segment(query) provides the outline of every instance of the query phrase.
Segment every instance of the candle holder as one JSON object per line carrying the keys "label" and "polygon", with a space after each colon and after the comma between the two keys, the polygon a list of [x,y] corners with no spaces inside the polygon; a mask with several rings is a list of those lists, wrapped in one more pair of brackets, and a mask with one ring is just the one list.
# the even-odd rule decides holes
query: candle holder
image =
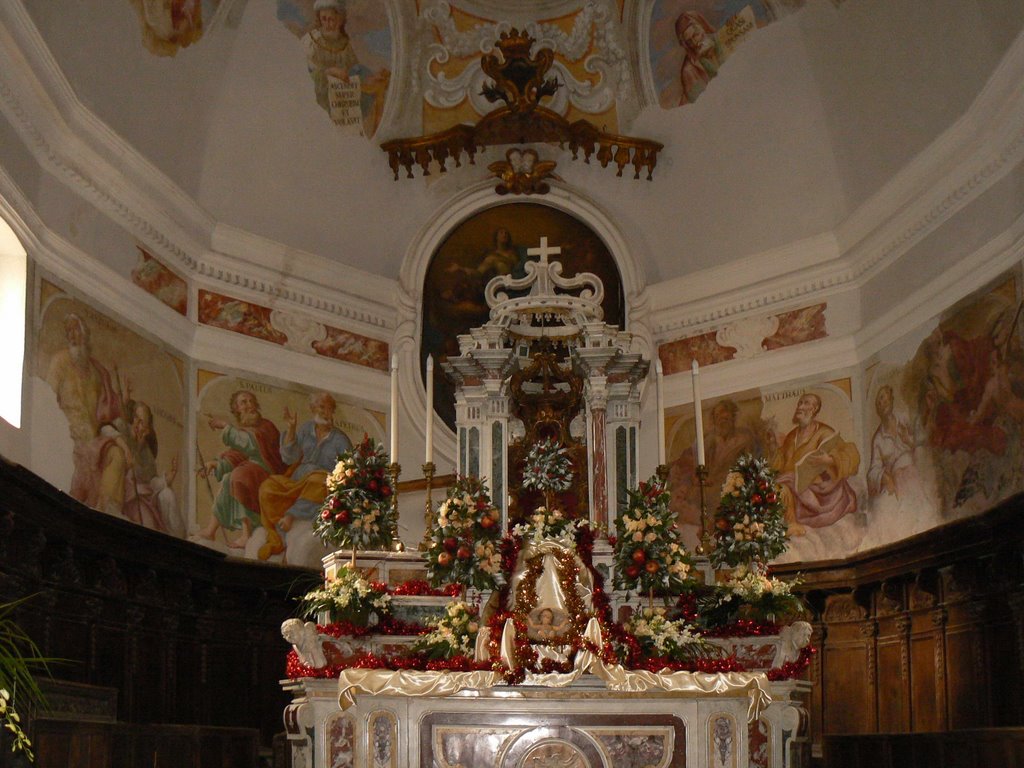
{"label": "candle holder", "polygon": [[695,474],[698,481],[700,505],[700,541],[695,551],[697,555],[706,555],[710,553],[711,545],[707,521],[706,487],[708,474],[708,470],[705,464],[698,464],[695,468]]}
{"label": "candle holder", "polygon": [[432,483],[436,468],[433,462],[428,461],[422,465],[422,470],[424,475],[426,496],[425,500],[424,515],[424,534],[419,546],[420,551],[425,551],[429,549],[431,542],[431,526],[433,521],[432,498]]}
{"label": "candle holder", "polygon": [[660,482],[666,486],[669,472],[669,466],[665,464],[660,464],[655,468],[655,473]]}
{"label": "candle holder", "polygon": [[398,480],[401,471],[401,467],[399,463],[393,461],[388,468],[391,483],[392,493],[392,506],[393,516],[395,523],[395,529],[393,532],[393,539],[398,540],[399,501]]}

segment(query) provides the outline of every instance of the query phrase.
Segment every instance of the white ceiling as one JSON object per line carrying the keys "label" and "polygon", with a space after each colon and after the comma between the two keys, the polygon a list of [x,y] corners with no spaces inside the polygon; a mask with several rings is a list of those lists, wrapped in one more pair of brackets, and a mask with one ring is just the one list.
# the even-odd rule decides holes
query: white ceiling
{"label": "white ceiling", "polygon": [[[683,276],[835,231],[871,203],[891,180],[967,112],[1024,26],[1024,4],[1018,0],[889,0],[808,0],[806,8],[759,31],[736,51],[696,103],[672,111],[649,105],[623,131],[665,143],[653,182],[616,178],[613,171],[570,161],[568,152],[541,146],[541,157],[555,160],[566,187],[584,192],[620,228],[650,283]],[[505,154],[501,147],[443,178],[393,180],[384,155],[373,141],[340,135],[313,99],[299,39],[276,19],[274,0],[238,0],[202,40],[169,59],[153,56],[142,45],[134,10],[123,0],[76,2],[22,0],[33,23],[80,103],[196,202],[215,223],[388,278],[396,278],[411,241],[454,195],[487,179],[486,163]],[[531,7],[582,5],[554,0],[516,3],[514,23],[529,18]],[[397,14],[414,15],[412,0],[392,0]],[[493,0],[476,0],[483,16],[504,5]],[[395,40],[396,62],[402,60],[405,41]],[[407,124],[417,115],[400,115],[395,121]],[[643,37],[624,31],[635,47]],[[420,111],[420,101],[410,100],[409,110]]]}

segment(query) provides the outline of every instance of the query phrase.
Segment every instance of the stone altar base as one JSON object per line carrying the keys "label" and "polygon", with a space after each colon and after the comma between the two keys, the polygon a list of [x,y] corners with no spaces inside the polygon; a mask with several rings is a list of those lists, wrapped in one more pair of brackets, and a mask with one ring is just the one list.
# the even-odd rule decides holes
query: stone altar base
{"label": "stone altar base", "polygon": [[771,684],[772,701],[756,723],[748,724],[749,695],[739,690],[716,695],[643,692],[627,693],[609,691],[600,681],[585,678],[566,688],[521,686],[466,690],[452,696],[413,696],[386,694],[356,696],[355,704],[344,711],[340,708],[338,681],[305,678],[282,683],[294,699],[284,715],[295,768],[465,768],[683,768],[745,768],[762,765],[771,768],[802,768],[803,739],[794,738],[806,714],[799,699],[810,685],[792,681]]}

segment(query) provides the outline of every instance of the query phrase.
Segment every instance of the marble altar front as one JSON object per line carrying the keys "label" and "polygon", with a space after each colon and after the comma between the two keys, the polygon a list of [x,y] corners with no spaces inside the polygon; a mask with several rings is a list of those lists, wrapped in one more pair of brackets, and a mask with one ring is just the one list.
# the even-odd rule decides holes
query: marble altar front
{"label": "marble altar front", "polygon": [[795,681],[768,684],[772,702],[748,725],[749,693],[738,689],[712,695],[657,692],[630,693],[609,691],[600,680],[584,678],[566,688],[522,686],[464,690],[451,696],[405,696],[398,693],[356,696],[351,707],[341,709],[337,680],[297,679],[283,683],[293,700],[285,715],[295,768],[546,768],[679,768],[686,766],[717,768],[747,768],[751,766],[799,768],[805,764],[805,740],[798,735],[805,713],[801,700],[810,685]]}

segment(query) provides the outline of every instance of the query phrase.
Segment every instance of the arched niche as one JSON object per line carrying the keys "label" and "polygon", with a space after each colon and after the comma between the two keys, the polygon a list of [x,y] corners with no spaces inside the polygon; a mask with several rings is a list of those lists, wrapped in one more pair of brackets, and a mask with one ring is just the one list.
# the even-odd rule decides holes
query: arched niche
{"label": "arched niche", "polygon": [[[636,258],[619,228],[607,213],[581,191],[554,183],[550,193],[544,196],[510,200],[495,193],[491,182],[483,182],[445,202],[411,242],[399,276],[398,324],[393,348],[399,359],[399,384],[401,399],[420,434],[424,433],[426,402],[425,398],[423,333],[424,287],[432,261],[448,239],[462,226],[475,221],[488,223],[488,211],[510,205],[527,204],[550,210],[552,216],[565,215],[590,232],[605,248],[618,274],[621,293],[622,327],[635,335],[638,350],[649,356],[653,348],[649,320],[649,303],[645,293],[646,281]],[[449,428],[434,433],[442,437],[435,440],[440,460],[455,463],[455,437]],[[524,238],[515,244],[523,248],[536,246],[540,235],[547,235],[553,246],[566,246],[557,233],[544,233],[523,227]],[[482,244],[484,251],[492,243],[493,229]],[[435,415],[435,427],[440,428],[444,423],[440,415]],[[566,263],[565,275],[572,275],[576,268]],[[524,236],[530,232],[531,241]]]}

